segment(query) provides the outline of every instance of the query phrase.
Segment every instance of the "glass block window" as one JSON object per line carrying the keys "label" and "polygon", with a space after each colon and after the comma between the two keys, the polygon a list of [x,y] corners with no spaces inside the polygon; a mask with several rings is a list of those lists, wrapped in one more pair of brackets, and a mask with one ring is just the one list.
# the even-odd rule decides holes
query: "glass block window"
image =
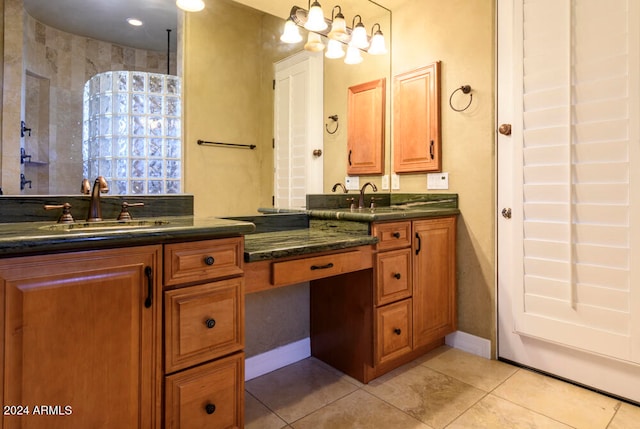
{"label": "glass block window", "polygon": [[165,194],[180,193],[182,189],[181,176],[181,79],[177,76],[131,71],[110,71],[93,76],[84,86],[83,103],[83,176],[92,181],[98,176],[103,176],[109,184],[111,194]]}

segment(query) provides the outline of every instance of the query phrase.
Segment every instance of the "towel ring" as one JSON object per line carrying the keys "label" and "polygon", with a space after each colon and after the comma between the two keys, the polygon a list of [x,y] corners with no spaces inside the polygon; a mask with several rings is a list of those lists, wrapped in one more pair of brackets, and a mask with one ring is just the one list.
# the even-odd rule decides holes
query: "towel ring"
{"label": "towel ring", "polygon": [[[472,102],[473,93],[472,95],[471,92],[471,87],[468,85],[464,85],[460,87],[453,91],[449,99],[449,104],[453,111],[460,112],[467,110],[470,106]],[[459,109],[455,108],[452,104],[452,99],[454,94],[459,91],[462,91],[463,94],[469,94],[469,101],[467,105],[463,108]]]}
{"label": "towel ring", "polygon": [[330,119],[335,122],[335,129],[332,131],[329,130],[329,124],[325,124],[325,128],[328,134],[335,134],[337,131],[339,126],[338,119],[338,115],[336,114],[337,115],[332,115],[328,117]]}

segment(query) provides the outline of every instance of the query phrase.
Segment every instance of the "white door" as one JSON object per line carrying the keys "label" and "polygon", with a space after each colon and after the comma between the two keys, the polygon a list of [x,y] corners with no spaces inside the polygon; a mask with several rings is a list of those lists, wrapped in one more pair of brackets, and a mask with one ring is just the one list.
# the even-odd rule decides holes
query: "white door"
{"label": "white door", "polygon": [[284,208],[305,207],[307,193],[322,193],[323,183],[323,159],[321,155],[314,155],[314,151],[323,150],[323,58],[321,54],[303,51],[275,64],[275,111],[274,186],[274,206]]}
{"label": "white door", "polygon": [[640,227],[640,2],[635,0],[498,0],[498,125],[511,123],[511,135],[498,134],[498,356],[640,402]]}

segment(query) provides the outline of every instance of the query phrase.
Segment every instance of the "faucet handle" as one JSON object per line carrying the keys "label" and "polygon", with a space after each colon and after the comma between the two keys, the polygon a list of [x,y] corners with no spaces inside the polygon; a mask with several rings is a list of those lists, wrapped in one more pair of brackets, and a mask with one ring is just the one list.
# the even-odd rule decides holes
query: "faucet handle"
{"label": "faucet handle", "polygon": [[144,202],[137,203],[133,203],[123,202],[121,207],[122,207],[121,211],[117,219],[119,221],[129,221],[133,219],[128,211],[129,206],[130,207],[140,207],[144,206]]}
{"label": "faucet handle", "polygon": [[355,207],[355,198],[353,197],[349,197],[351,198],[346,198],[346,200],[349,204],[350,202],[350,209],[354,209]]}
{"label": "faucet handle", "polygon": [[81,194],[87,195],[90,194],[91,190],[91,186],[90,181],[86,178],[85,177],[82,181],[81,186]]}
{"label": "faucet handle", "polygon": [[375,204],[376,198],[372,196],[370,200],[370,208],[373,209],[376,207],[376,202]]}
{"label": "faucet handle", "polygon": [[62,209],[62,214],[58,219],[57,223],[74,223],[74,220],[70,212],[71,204],[65,202],[64,204],[60,205],[44,205],[44,209],[47,210],[58,209]]}

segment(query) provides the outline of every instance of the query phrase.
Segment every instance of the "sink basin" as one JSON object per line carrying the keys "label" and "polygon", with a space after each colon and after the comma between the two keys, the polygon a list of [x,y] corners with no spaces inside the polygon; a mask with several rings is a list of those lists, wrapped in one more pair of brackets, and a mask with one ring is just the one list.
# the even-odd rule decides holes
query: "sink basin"
{"label": "sink basin", "polygon": [[79,232],[100,231],[147,228],[160,226],[169,224],[169,221],[163,220],[159,220],[141,219],[143,220],[119,221],[116,220],[112,221],[88,222],[81,221],[69,224],[55,224],[42,226],[38,229],[53,231],[74,231]]}

